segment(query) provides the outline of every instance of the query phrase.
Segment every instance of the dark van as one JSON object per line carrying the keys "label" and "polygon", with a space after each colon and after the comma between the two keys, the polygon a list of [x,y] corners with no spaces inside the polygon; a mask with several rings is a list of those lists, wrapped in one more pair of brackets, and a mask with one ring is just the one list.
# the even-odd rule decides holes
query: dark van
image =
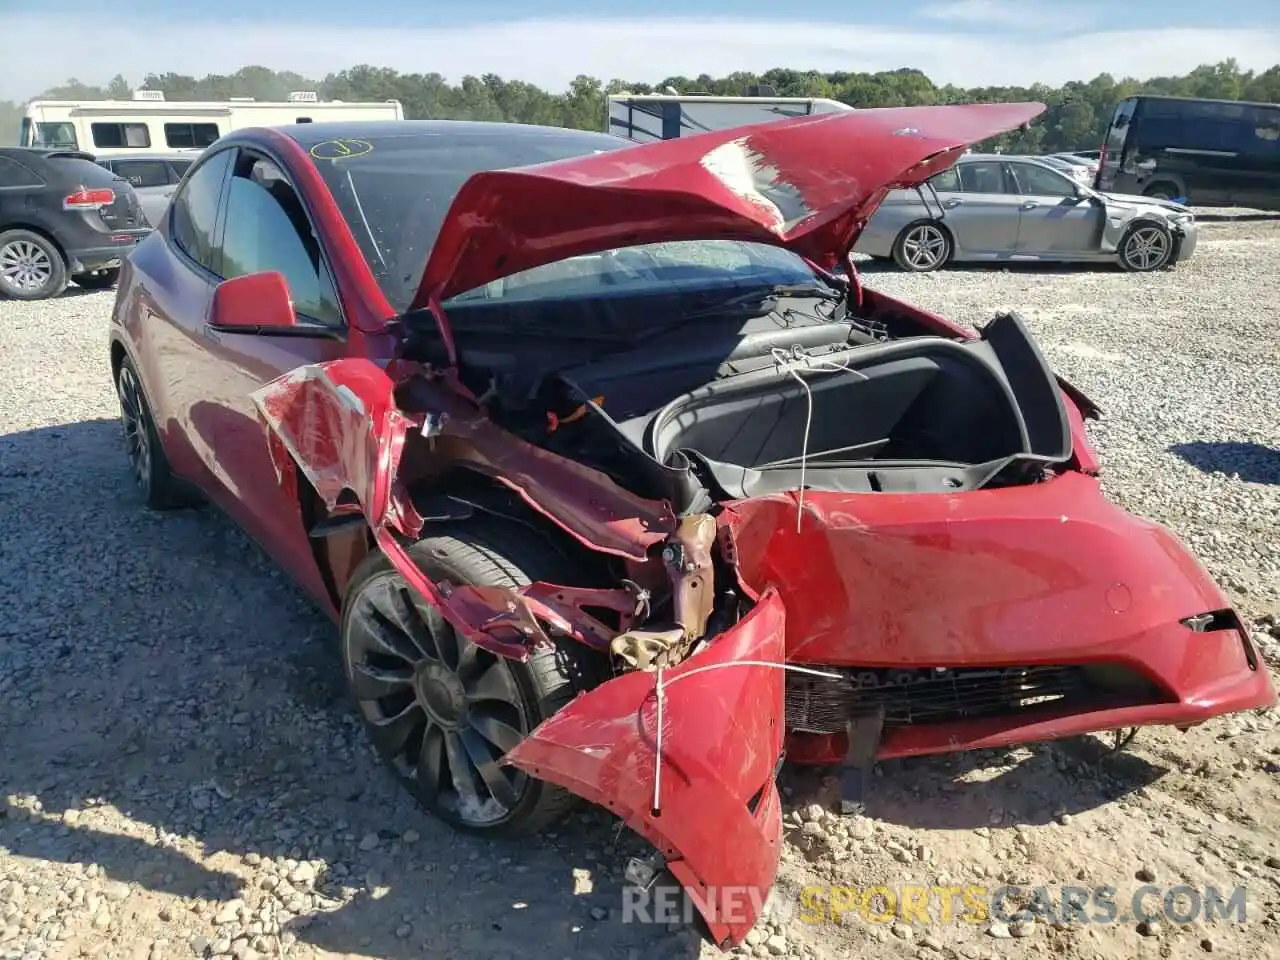
{"label": "dark van", "polygon": [[1200,206],[1237,206],[1280,211],[1280,104],[1152,96],[1134,96],[1118,103],[1105,140],[1096,185],[1099,190],[1169,199]]}

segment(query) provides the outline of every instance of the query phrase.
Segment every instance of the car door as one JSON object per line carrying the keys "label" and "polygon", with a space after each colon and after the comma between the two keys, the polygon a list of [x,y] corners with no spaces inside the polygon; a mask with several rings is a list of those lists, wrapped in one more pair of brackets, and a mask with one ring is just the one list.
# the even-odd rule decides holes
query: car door
{"label": "car door", "polygon": [[241,148],[234,159],[223,198],[214,271],[221,279],[274,270],[284,275],[301,327],[285,338],[245,332],[215,331],[202,322],[198,338],[203,356],[198,389],[187,397],[186,417],[191,441],[227,512],[307,588],[322,597],[325,591],[299,513],[296,493],[280,479],[252,394],[265,384],[298,367],[339,359],[347,354],[346,327],[326,257],[300,197],[279,164],[265,155]]}
{"label": "car door", "polygon": [[150,223],[154,226],[160,222],[176,188],[176,182],[167,163],[161,159],[118,159],[109,161],[114,172],[130,183],[138,197]]}
{"label": "car door", "polygon": [[236,149],[226,148],[206,155],[194,169],[159,222],[157,230],[137,247],[127,264],[129,276],[117,301],[117,319],[129,329],[137,363],[142,369],[142,385],[172,468],[180,475],[215,494],[202,457],[197,454],[190,435],[187,410],[201,394],[201,372],[206,362],[202,333],[218,278],[215,237],[221,201]]}
{"label": "car door", "polygon": [[1105,215],[1104,207],[1087,197],[1077,195],[1077,186],[1068,176],[1038,164],[1025,161],[1009,161],[1007,167],[1019,201],[1019,221],[1016,253],[1021,256],[1034,256],[1050,258],[1069,258],[1097,253]]}
{"label": "car door", "polygon": [[974,160],[959,163],[956,168],[958,190],[938,189],[938,195],[944,214],[943,220],[955,239],[959,256],[1002,257],[1011,255],[1016,245],[1018,228],[1018,199],[1007,185],[1001,162],[996,160]]}

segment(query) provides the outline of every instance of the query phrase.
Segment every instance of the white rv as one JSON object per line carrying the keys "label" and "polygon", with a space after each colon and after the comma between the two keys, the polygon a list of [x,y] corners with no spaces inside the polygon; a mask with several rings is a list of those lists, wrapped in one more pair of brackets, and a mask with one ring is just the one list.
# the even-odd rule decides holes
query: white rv
{"label": "white rv", "polygon": [[147,153],[167,154],[177,151],[201,151],[226,133],[239,128],[310,122],[363,120],[404,120],[402,104],[393,100],[380,103],[348,103],[340,101],[319,101],[314,92],[291,93],[287,102],[256,101],[251,98],[233,99],[225,102],[165,101],[162,91],[134,91],[134,99],[126,101],[73,101],[35,100],[27,105],[22,123],[19,145],[81,150],[100,156]]}
{"label": "white rv", "polygon": [[734,97],[703,95],[652,94],[635,95],[626,93],[609,95],[605,132],[642,142],[671,139],[712,131],[801,116],[849,111],[855,108],[835,100],[820,98],[798,98],[763,96],[740,96]]}

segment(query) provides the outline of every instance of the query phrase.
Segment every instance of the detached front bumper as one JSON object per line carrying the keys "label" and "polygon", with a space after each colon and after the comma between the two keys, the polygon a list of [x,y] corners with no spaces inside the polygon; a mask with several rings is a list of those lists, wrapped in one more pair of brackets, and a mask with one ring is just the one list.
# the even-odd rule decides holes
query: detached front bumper
{"label": "detached front bumper", "polygon": [[775,781],[782,749],[784,607],[778,595],[770,590],[744,619],[685,662],[662,673],[663,695],[659,706],[655,674],[639,672],[622,675],[582,695],[538,727],[503,760],[530,775],[559,785],[615,814],[659,851],[705,920],[714,942],[725,949],[740,942],[756,923],[776,875],[781,843],[781,809]]}
{"label": "detached front bumper", "polygon": [[1175,244],[1173,262],[1177,263],[1190,259],[1193,255],[1197,246],[1199,225],[1193,220],[1184,223],[1175,225],[1174,232],[1174,240]]}

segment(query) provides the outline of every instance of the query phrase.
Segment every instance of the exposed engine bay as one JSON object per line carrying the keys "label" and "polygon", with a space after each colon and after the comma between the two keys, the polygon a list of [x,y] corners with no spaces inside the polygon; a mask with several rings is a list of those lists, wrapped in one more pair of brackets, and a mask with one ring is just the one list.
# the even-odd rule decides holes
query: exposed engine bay
{"label": "exposed engine bay", "polygon": [[[499,477],[512,475],[510,455],[497,470],[501,431],[509,431],[557,471],[591,475],[596,495],[606,483],[617,501],[601,511],[615,517],[642,501],[656,517],[641,523],[653,538],[608,577],[621,588],[529,588],[542,610],[519,616],[507,611],[500,616],[527,636],[576,624],[572,634],[611,654],[621,669],[652,670],[684,661],[710,635],[738,621],[761,590],[737,575],[732,529],[724,522],[723,505],[748,498],[793,496],[797,528],[807,493],[821,491],[857,494],[954,493],[1034,482],[1072,456],[1071,430],[1059,384],[1017,315],[997,316],[975,340],[924,334],[909,314],[895,315],[888,300],[868,293],[864,310],[826,294],[777,298],[679,325],[644,336],[644,318],[610,316],[619,334],[601,333],[582,344],[546,336],[540,317],[521,316],[498,335],[482,309],[452,311],[462,378],[486,409],[436,419],[425,430],[436,454],[445,443],[453,461]],[[404,382],[397,401],[406,412],[439,408],[441,398],[424,377]],[[467,508],[517,514],[520,504],[454,490],[449,495]],[[432,360],[432,331],[411,327],[406,352],[411,359]],[[400,480],[415,490],[415,463],[428,461],[410,433]],[[525,485],[517,494],[545,506],[556,501]],[[547,621],[554,608],[561,622]]]}

